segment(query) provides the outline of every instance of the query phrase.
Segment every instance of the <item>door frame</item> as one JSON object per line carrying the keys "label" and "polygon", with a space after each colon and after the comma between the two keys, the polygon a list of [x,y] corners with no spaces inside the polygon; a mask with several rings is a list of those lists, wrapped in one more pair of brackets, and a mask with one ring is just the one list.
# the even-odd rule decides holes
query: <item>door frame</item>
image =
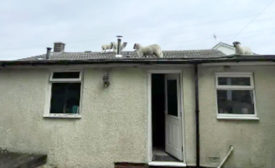
{"label": "door frame", "polygon": [[[186,162],[185,164],[186,158],[185,138],[184,116],[183,101],[183,83],[182,70],[180,69],[175,69],[171,70],[148,70],[147,74],[148,82],[147,84],[148,86],[148,130],[147,134],[148,140],[147,149],[148,147],[147,156],[148,164],[154,166],[186,166]],[[180,90],[180,101],[181,119],[182,139],[183,151],[182,155],[183,155],[182,161],[175,162],[159,161],[152,161],[152,149],[153,151],[152,144],[153,146],[152,139],[152,92],[151,94],[152,86],[152,74],[179,74]]]}

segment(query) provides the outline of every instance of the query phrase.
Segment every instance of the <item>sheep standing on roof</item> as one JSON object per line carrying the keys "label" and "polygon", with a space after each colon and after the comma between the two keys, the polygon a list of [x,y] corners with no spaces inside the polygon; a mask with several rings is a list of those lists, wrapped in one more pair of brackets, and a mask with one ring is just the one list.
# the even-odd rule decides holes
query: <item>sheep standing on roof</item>
{"label": "sheep standing on roof", "polygon": [[237,41],[235,41],[234,43],[233,41],[233,45],[235,48],[235,54],[238,55],[253,55],[253,53],[250,48],[243,46],[240,45],[241,43]]}
{"label": "sheep standing on roof", "polygon": [[111,50],[113,47],[113,43],[109,43],[111,44],[106,44],[101,46],[102,50],[102,52],[105,52]]}
{"label": "sheep standing on roof", "polygon": [[[121,52],[127,45],[127,42],[123,42],[123,44],[121,44],[119,48]],[[112,42],[113,47],[113,51],[116,52],[117,52],[117,48],[119,47],[117,47],[118,45],[118,44],[114,42]]]}
{"label": "sheep standing on roof", "polygon": [[154,55],[158,57],[159,58],[163,58],[163,53],[159,45],[155,44],[154,44],[144,47],[137,43],[135,43],[133,48],[133,50],[134,48],[137,53],[139,57],[142,57],[150,55]]}

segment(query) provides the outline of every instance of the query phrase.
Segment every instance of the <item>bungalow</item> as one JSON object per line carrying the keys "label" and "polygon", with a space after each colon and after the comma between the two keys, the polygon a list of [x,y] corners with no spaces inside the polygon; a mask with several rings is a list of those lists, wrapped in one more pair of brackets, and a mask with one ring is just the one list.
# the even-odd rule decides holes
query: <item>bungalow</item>
{"label": "bungalow", "polygon": [[47,54],[11,61],[0,61],[0,148],[15,152],[47,154],[47,164],[43,167],[56,167],[60,168],[83,167],[107,168],[116,167],[154,167],[158,166],[175,167],[216,167],[221,166],[229,168],[270,168],[275,166],[275,127],[274,123],[275,115],[275,62],[275,55],[226,55],[215,49],[203,50],[163,51],[164,57],[160,58],[151,57],[139,58],[135,52],[127,51],[121,52],[122,57],[117,57],[115,52],[64,52],[65,44],[61,43],[55,43],[53,53],[48,49]]}

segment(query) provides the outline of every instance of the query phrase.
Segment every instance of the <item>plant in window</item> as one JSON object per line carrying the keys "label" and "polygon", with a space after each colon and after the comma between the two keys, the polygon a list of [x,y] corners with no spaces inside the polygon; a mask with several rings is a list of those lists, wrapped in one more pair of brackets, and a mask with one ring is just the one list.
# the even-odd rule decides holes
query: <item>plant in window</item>
{"label": "plant in window", "polygon": [[80,72],[54,72],[52,75],[50,82],[51,82],[51,93],[50,110],[49,114],[75,114],[79,113],[80,95],[81,85],[81,81]]}

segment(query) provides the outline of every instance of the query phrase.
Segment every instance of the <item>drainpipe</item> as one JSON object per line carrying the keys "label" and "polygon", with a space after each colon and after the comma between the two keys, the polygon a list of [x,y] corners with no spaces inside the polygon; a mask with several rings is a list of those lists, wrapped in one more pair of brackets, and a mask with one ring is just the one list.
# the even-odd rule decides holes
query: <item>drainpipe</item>
{"label": "drainpipe", "polygon": [[195,110],[196,126],[196,167],[199,168],[200,168],[200,136],[199,127],[200,129],[199,120],[199,91],[198,84],[199,86],[198,79],[198,64],[194,64],[195,72]]}

